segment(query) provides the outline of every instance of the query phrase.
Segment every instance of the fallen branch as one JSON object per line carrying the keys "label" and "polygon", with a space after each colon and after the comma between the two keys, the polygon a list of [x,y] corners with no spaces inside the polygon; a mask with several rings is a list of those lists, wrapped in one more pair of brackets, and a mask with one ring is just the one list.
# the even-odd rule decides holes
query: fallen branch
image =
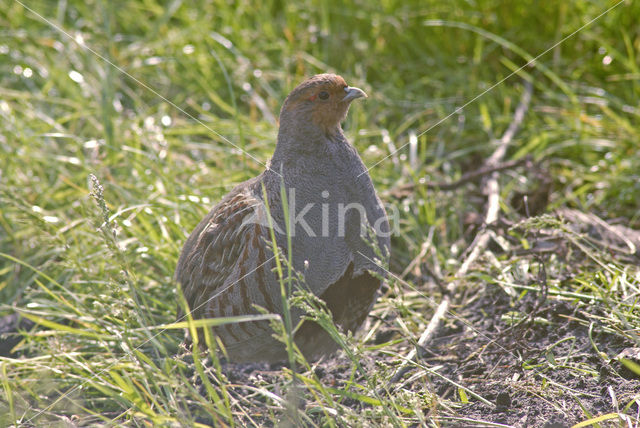
{"label": "fallen branch", "polygon": [[587,239],[594,245],[600,248],[628,256],[640,256],[640,231],[632,229],[623,225],[617,225],[611,224],[592,213],[585,213],[574,209],[564,208],[556,209],[556,214],[567,221],[571,229],[577,232],[585,234]]}
{"label": "fallen branch", "polygon": [[[411,350],[387,385],[388,387],[400,380],[407,371],[408,364],[416,357],[416,348],[425,346],[433,337],[451,304],[451,298],[459,284],[461,279],[468,271],[470,267],[487,247],[490,237],[490,231],[489,226],[497,221],[499,212],[499,196],[498,171],[494,170],[483,186],[483,193],[487,195],[487,207],[484,219],[484,226],[466,251],[468,255],[454,276],[458,278],[447,285],[447,291],[429,323],[417,342],[417,347]],[[505,154],[508,147],[519,128],[529,107],[532,93],[532,86],[531,82],[527,82],[519,104],[515,111],[513,120],[500,140],[498,140],[496,149],[486,162],[484,168],[488,169],[499,165]]]}
{"label": "fallen branch", "polygon": [[440,182],[426,181],[423,179],[419,180],[418,183],[410,183],[398,186],[389,190],[387,194],[397,199],[402,199],[409,196],[417,187],[422,187],[428,189],[434,189],[446,191],[455,189],[467,183],[495,172],[499,172],[504,170],[513,169],[523,165],[532,166],[532,157],[529,155],[521,159],[509,161],[495,165],[486,165],[474,171],[462,175],[460,179],[452,182]]}

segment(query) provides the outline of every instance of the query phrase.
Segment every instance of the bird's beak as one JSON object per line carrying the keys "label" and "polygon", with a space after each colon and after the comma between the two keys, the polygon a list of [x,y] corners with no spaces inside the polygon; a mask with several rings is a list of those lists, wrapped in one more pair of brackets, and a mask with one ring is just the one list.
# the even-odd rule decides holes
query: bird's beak
{"label": "bird's beak", "polygon": [[362,90],[356,87],[345,87],[344,89],[346,93],[345,97],[340,101],[345,102],[349,102],[355,99],[360,98],[366,98],[367,94]]}

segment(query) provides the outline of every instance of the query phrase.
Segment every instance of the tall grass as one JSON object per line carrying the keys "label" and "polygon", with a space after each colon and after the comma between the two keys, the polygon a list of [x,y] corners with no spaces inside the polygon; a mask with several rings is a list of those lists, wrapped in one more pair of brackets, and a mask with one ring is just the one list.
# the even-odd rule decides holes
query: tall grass
{"label": "tall grass", "polygon": [[[3,0],[0,15],[0,298],[0,315],[17,311],[38,324],[18,346],[22,359],[0,358],[0,427],[22,423],[40,426],[73,423],[80,425],[236,426],[278,423],[289,409],[279,383],[235,384],[214,356],[181,351],[181,330],[154,328],[174,321],[177,296],[173,273],[182,242],[202,215],[234,185],[261,172],[274,147],[279,107],[287,93],[307,75],[329,71],[341,73],[351,85],[363,87],[371,98],[353,106],[344,128],[368,166],[384,160],[370,172],[379,191],[426,176],[433,181],[454,180],[493,151],[490,142],[507,128],[524,79],[533,81],[535,100],[508,158],[517,159],[530,155],[554,181],[548,211],[561,206],[575,207],[640,228],[638,204],[640,159],[639,2],[627,1],[426,133],[421,133],[616,3],[579,0],[568,2],[472,2],[364,1],[240,2],[33,1],[24,3],[48,23],[14,0]],[[344,339],[353,350],[348,383],[327,386],[312,366],[299,366],[301,404],[296,413],[304,425],[337,426],[435,424],[439,415],[451,415],[460,403],[425,389],[421,394],[374,395],[393,369],[374,358],[381,353],[399,358],[429,320],[432,303],[423,297],[438,292],[423,286],[424,278],[407,275],[408,284],[393,281],[377,305],[365,336],[371,339],[392,312],[403,338],[376,345]],[[401,208],[401,234],[394,237],[391,270],[400,274],[428,241],[430,262],[446,273],[453,272],[467,237],[463,214],[481,210],[481,200],[464,190],[446,193],[418,189],[410,200],[388,200]],[[578,304],[597,294],[617,316],[607,320],[615,334],[633,336],[640,325],[636,309],[626,301],[637,287],[637,268],[605,258],[606,270],[598,262],[579,266],[579,280],[569,289],[557,288]],[[526,171],[504,175],[502,199],[529,186],[537,178]],[[417,168],[409,160],[409,146],[393,154],[393,148],[407,144],[411,133],[418,135]],[[518,277],[517,262],[497,259],[505,274]],[[489,265],[468,286],[495,273]],[[122,73],[84,47],[90,48],[128,73]],[[506,218],[517,219],[515,211],[505,202]]]}

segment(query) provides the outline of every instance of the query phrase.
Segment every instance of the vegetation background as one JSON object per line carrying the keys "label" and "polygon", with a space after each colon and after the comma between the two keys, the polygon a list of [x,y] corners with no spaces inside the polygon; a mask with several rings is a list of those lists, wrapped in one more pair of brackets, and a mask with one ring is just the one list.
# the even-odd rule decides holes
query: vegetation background
{"label": "vegetation background", "polygon": [[[613,359],[620,351],[640,347],[639,273],[637,255],[588,242],[588,231],[569,227],[557,213],[562,208],[593,214],[631,233],[640,227],[640,3],[636,1],[349,1],[155,1],[0,0],[0,316],[18,311],[36,325],[26,331],[14,357],[0,357],[0,426],[230,426],[275,425],[336,426],[541,425],[553,415],[568,424],[638,426],[638,377],[624,375]],[[172,275],[184,238],[215,202],[237,183],[259,174],[274,148],[279,107],[287,93],[306,76],[334,71],[371,96],[353,107],[343,128],[362,156],[384,201],[399,208],[401,233],[393,239],[392,277],[362,334],[347,340],[348,353],[316,366],[299,365],[297,388],[288,367],[244,368],[220,365],[215,357],[180,355],[181,330],[158,328],[174,321],[177,298]],[[411,380],[383,391],[394,370],[415,344],[443,296],[437,282],[450,283],[484,216],[483,176],[449,191],[418,186],[399,196],[398,187],[419,181],[452,182],[483,164],[510,123],[527,81],[534,87],[530,107],[504,161],[529,161],[500,172],[501,223],[494,244],[458,283],[453,314],[445,315],[444,341],[425,346],[422,360],[412,364]],[[463,351],[445,348],[455,337],[479,332],[472,347],[486,349],[516,319],[526,320],[543,294],[547,310],[528,320],[530,328],[543,328],[533,358],[512,343],[501,349],[513,361],[482,363],[477,373],[457,372],[463,363],[443,358]],[[548,253],[528,252],[541,230],[553,234],[557,247]],[[528,195],[538,216],[523,223],[522,195]],[[546,336],[571,321],[576,328],[548,344]],[[506,296],[502,306],[481,299],[496,293]],[[528,408],[541,409],[538,418],[522,419]],[[566,317],[553,316],[560,303]]]}

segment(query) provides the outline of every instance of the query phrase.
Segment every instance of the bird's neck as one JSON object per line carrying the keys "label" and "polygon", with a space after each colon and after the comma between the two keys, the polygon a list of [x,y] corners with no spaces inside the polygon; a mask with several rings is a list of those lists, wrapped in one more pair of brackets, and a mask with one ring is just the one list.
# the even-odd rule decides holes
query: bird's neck
{"label": "bird's neck", "polygon": [[271,162],[273,166],[281,164],[285,166],[291,162],[295,162],[302,157],[309,158],[316,158],[320,160],[326,155],[329,145],[342,144],[347,144],[341,127],[339,123],[328,129],[324,127],[307,123],[303,126],[280,126],[276,147]]}

